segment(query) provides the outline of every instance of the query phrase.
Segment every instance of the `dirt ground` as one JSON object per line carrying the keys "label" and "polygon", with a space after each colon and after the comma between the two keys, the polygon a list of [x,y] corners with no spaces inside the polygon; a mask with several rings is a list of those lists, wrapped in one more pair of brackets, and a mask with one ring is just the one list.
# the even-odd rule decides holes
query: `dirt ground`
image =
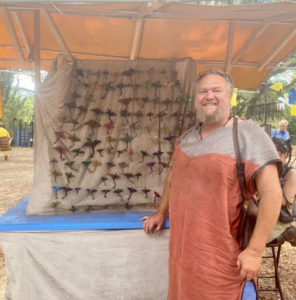
{"label": "dirt ground", "polygon": [[[4,213],[25,197],[31,193],[33,178],[33,148],[14,148],[9,154],[9,161],[3,161],[3,153],[0,152],[0,176],[2,180],[0,187],[0,214]],[[280,275],[283,292],[286,300],[296,300],[296,248],[291,247],[289,243],[285,243],[282,248],[280,263]],[[5,263],[3,255],[0,248],[0,300],[5,299],[5,288],[6,284],[5,267]],[[260,292],[260,300],[273,300],[280,299],[278,294],[267,292]],[[264,263],[262,272],[267,273],[272,269],[270,264]]]}

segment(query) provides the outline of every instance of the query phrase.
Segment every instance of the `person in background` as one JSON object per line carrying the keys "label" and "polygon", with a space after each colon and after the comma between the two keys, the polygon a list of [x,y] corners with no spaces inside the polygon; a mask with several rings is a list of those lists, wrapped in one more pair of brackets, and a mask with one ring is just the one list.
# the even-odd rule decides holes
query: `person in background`
{"label": "person in background", "polygon": [[[261,198],[256,225],[248,247],[244,250],[240,249],[237,236],[241,212],[241,195],[236,168],[236,158],[233,145],[232,128],[234,118],[231,113],[231,100],[233,92],[233,84],[231,76],[219,70],[211,69],[201,74],[197,81],[195,102],[198,124],[179,137],[176,143],[172,168],[168,176],[159,208],[156,214],[144,217],[144,231],[149,234],[161,229],[169,210],[170,228],[169,289],[168,300],[226,300],[257,299],[254,283],[260,271],[263,252],[268,238],[278,218],[282,199],[278,173],[281,163],[273,143],[267,134],[251,120],[239,120],[238,129],[240,152],[245,164],[246,190],[250,196],[259,191]],[[252,289],[248,297],[246,294],[248,289]]]}
{"label": "person in background", "polygon": [[290,135],[288,131],[287,132],[288,125],[288,121],[286,120],[281,120],[279,124],[279,129],[276,129],[271,132],[271,137],[272,139],[276,138],[281,139],[285,141],[290,141]]}
{"label": "person in background", "polygon": [[283,167],[282,172],[280,178],[282,189],[283,198],[282,199],[282,210],[280,214],[279,220],[276,225],[272,233],[269,238],[269,243],[281,243],[287,240],[292,246],[296,246],[296,170],[292,166],[288,166],[287,161],[289,154],[290,150],[289,146],[286,142],[281,139],[274,138],[273,140],[280,157],[283,163]]}
{"label": "person in background", "polygon": [[4,151],[4,160],[8,160],[8,151],[11,150],[10,143],[10,135],[8,131],[4,128],[4,125],[2,121],[0,121],[0,151]]}

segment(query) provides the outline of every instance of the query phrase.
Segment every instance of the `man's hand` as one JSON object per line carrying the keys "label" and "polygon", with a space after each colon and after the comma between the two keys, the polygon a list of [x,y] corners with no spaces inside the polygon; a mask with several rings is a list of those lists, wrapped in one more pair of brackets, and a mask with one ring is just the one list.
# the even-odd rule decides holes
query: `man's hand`
{"label": "man's hand", "polygon": [[161,230],[164,224],[166,217],[165,215],[158,212],[150,216],[145,216],[142,218],[140,219],[144,221],[144,230],[147,234],[151,234],[155,232],[157,232]]}
{"label": "man's hand", "polygon": [[257,280],[255,278],[259,275],[261,267],[262,261],[262,255],[253,250],[248,247],[243,251],[239,254],[237,261],[237,265],[240,271],[240,276],[243,281]]}

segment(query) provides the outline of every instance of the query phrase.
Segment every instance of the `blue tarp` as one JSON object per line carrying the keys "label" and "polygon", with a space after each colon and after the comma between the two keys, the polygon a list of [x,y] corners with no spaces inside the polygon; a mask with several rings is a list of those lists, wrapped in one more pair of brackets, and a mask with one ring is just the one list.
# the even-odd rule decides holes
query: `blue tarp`
{"label": "blue tarp", "polygon": [[[112,230],[139,229],[143,228],[143,221],[141,221],[141,217],[152,214],[152,212],[103,212],[79,214],[47,216],[27,216],[25,213],[30,197],[28,196],[14,207],[0,217],[0,231],[56,231],[79,230]],[[165,224],[165,228],[169,227],[168,219]]]}

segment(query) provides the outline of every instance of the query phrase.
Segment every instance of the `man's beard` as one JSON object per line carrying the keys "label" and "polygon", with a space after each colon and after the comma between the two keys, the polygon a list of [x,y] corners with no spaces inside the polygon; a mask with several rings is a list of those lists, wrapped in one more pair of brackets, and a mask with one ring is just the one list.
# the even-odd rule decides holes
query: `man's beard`
{"label": "man's beard", "polygon": [[219,123],[222,119],[222,115],[220,110],[218,109],[217,108],[216,112],[208,116],[202,109],[198,110],[196,115],[197,119],[197,122],[200,123],[215,124]]}

